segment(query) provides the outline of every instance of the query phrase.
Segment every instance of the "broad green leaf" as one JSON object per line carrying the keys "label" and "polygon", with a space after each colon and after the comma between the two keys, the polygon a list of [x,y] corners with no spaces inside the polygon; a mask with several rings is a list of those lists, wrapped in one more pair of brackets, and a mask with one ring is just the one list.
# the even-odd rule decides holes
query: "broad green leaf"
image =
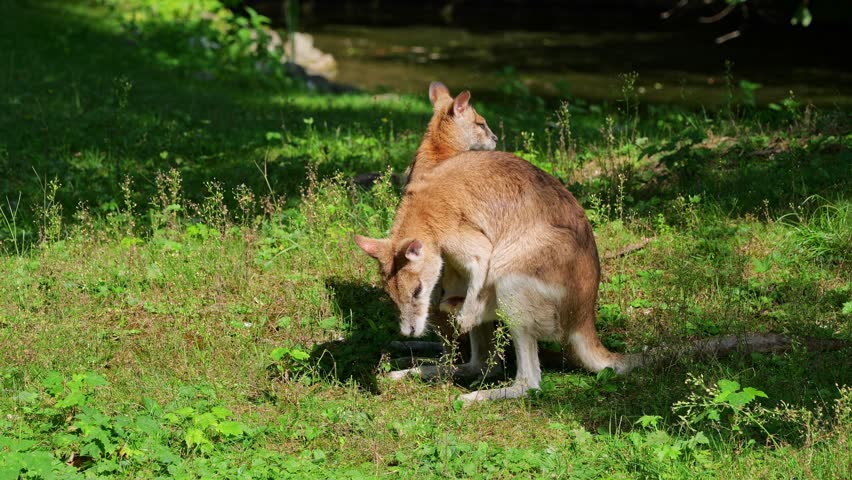
{"label": "broad green leaf", "polygon": [[161,424],[153,418],[146,415],[142,415],[135,418],[134,427],[139,431],[147,435],[152,436],[158,435],[161,431]]}
{"label": "broad green leaf", "polygon": [[195,409],[192,407],[187,406],[174,411],[173,413],[179,416],[186,417],[187,417],[195,413]]}
{"label": "broad green leaf", "polygon": [[98,374],[94,373],[88,373],[83,379],[86,384],[92,387],[104,386],[108,385],[108,381],[102,376]]}
{"label": "broad green leaf", "polygon": [[721,379],[718,383],[718,386],[721,392],[734,392],[740,389],[740,384],[737,382],[725,379]]}
{"label": "broad green leaf", "polygon": [[654,450],[658,459],[662,461],[667,458],[673,460],[677,459],[680,455],[681,451],[680,447],[676,445],[663,445]]}
{"label": "broad green leaf", "polygon": [[726,402],[729,396],[735,392],[740,389],[740,384],[736,382],[725,379],[721,379],[718,383],[718,387],[720,391],[715,397],[714,400],[715,403],[721,403]]}
{"label": "broad green leaf", "polygon": [[232,421],[226,421],[219,424],[216,429],[220,434],[228,436],[239,436],[245,433],[246,430],[245,425],[240,422]]}
{"label": "broad green leaf", "polygon": [[710,443],[709,439],[706,436],[703,432],[699,431],[692,437],[691,441],[695,444],[700,444],[709,445]]}
{"label": "broad green leaf", "polygon": [[768,398],[764,392],[755,389],[751,387],[746,387],[743,391],[730,394],[727,401],[733,408],[738,410],[753,400],[758,396]]}
{"label": "broad green leaf", "polygon": [[145,409],[152,414],[156,415],[162,413],[162,409],[158,403],[154,400],[148,397],[143,397],[142,403]]}
{"label": "broad green leaf", "polygon": [[94,459],[99,459],[102,454],[101,448],[94,442],[84,444],[80,450],[80,455],[92,457]]}
{"label": "broad green leaf", "polygon": [[209,412],[198,415],[193,418],[193,423],[199,428],[203,430],[209,427],[214,426],[218,423],[216,416]]}
{"label": "broad green leaf", "polygon": [[752,387],[747,387],[743,389],[743,392],[750,394],[753,397],[759,397],[768,398],[768,395],[762,391],[756,389]]}
{"label": "broad green leaf", "polygon": [[736,410],[740,409],[754,399],[754,396],[749,394],[745,392],[737,392],[732,394],[728,397],[727,401],[730,405],[730,406]]}
{"label": "broad green leaf", "polygon": [[293,347],[295,348],[289,350],[289,354],[294,360],[301,361],[307,360],[310,356],[308,353],[302,350],[297,347]]}
{"label": "broad green leaf", "polygon": [[270,358],[274,361],[280,361],[283,356],[290,350],[284,347],[277,347],[270,352]]}
{"label": "broad green leaf", "polygon": [[646,435],[646,444],[651,445],[665,445],[671,443],[671,437],[663,430],[656,430],[651,432]]}
{"label": "broad green leaf", "polygon": [[234,414],[228,409],[223,407],[216,406],[211,409],[211,413],[217,418],[220,419],[228,418]]}
{"label": "broad green leaf", "polygon": [[50,371],[47,375],[42,381],[41,383],[50,394],[55,397],[59,395],[64,392],[64,379],[59,373],[55,371]]}
{"label": "broad green leaf", "polygon": [[119,471],[120,467],[118,463],[111,459],[105,459],[100,461],[96,464],[95,469],[99,473],[110,473]]}
{"label": "broad green leaf", "polygon": [[583,444],[591,441],[593,437],[591,433],[590,433],[582,427],[580,427],[573,430],[572,433],[573,433],[575,442],[579,444]]}
{"label": "broad green leaf", "polygon": [[[19,458],[21,466],[27,470],[28,476],[25,478],[42,478],[46,479],[61,478],[69,478],[68,473],[74,472],[74,469],[69,467],[61,462],[48,452],[41,451],[30,452],[22,453]],[[15,475],[13,478],[19,478]]]}
{"label": "broad green leaf", "polygon": [[19,452],[24,451],[29,449],[37,443],[36,441],[22,439],[18,439],[2,436],[0,436],[0,452]]}
{"label": "broad green leaf", "polygon": [[82,405],[85,403],[86,397],[82,392],[78,391],[72,391],[63,399],[57,402],[56,405],[59,408],[65,408]]}
{"label": "broad green leaf", "polygon": [[19,479],[22,468],[19,463],[19,459],[10,456],[0,460],[0,480],[15,480]]}
{"label": "broad green leaf", "polygon": [[640,424],[646,428],[650,425],[656,428],[658,421],[663,417],[656,415],[643,415],[636,423]]}
{"label": "broad green leaf", "polygon": [[209,443],[209,441],[205,436],[203,431],[197,428],[191,428],[187,429],[184,440],[188,448],[192,448],[196,446],[200,445],[204,443]]}

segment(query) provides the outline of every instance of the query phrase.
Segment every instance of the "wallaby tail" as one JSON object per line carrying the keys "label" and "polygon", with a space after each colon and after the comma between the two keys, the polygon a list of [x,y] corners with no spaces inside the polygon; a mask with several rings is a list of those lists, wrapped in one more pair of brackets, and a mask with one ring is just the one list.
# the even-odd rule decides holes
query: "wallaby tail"
{"label": "wallaby tail", "polygon": [[630,360],[626,356],[609,351],[600,341],[594,328],[594,324],[590,322],[586,322],[569,333],[567,337],[568,343],[571,347],[574,357],[586,368],[594,372],[598,372],[608,367],[614,369],[617,373],[622,374],[626,373],[633,368],[630,364]]}

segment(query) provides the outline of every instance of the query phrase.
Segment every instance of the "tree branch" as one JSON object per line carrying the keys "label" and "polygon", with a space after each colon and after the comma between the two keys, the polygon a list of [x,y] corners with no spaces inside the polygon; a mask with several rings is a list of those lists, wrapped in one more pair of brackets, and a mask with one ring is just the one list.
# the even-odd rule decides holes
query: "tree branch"
{"label": "tree branch", "polygon": [[609,260],[621,257],[642,249],[652,242],[654,240],[654,236],[649,238],[644,238],[640,241],[633,244],[628,245],[614,252],[609,252],[605,253],[603,257],[605,260]]}
{"label": "tree branch", "polygon": [[707,17],[703,16],[698,19],[700,23],[708,24],[717,22],[724,18],[728,15],[736,8],[736,4],[729,4],[722,10],[718,13],[712,16]]}
{"label": "tree branch", "polygon": [[679,0],[675,6],[669,10],[665,11],[660,14],[660,17],[665,20],[671,18],[676,12],[684,7],[688,4],[689,0]]}

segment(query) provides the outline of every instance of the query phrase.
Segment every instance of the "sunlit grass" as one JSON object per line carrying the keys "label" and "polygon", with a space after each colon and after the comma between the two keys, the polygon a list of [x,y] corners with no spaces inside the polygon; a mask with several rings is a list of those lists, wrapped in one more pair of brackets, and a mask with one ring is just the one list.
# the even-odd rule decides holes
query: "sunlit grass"
{"label": "sunlit grass", "polygon": [[[398,338],[395,309],[382,291],[375,265],[352,244],[352,234],[385,235],[401,193],[387,175],[369,190],[352,184],[352,175],[368,172],[401,173],[412,158],[430,110],[426,98],[317,93],[224,73],[216,82],[132,56],[137,48],[161,48],[154,37],[128,48],[121,22],[104,38],[99,7],[83,0],[70,7],[85,14],[62,19],[65,3],[35,8],[24,1],[1,23],[0,46],[24,37],[17,53],[34,61],[0,76],[0,103],[15,104],[16,118],[0,118],[0,202],[0,471],[52,479],[91,476],[130,478],[366,478],[392,476],[407,478],[718,478],[844,478],[848,476],[852,367],[849,351],[811,352],[798,343],[787,353],[741,354],[722,359],[678,358],[620,379],[567,369],[546,370],[541,390],[526,399],[461,407],[453,399],[466,389],[453,383],[391,382],[383,374],[396,354],[388,345]],[[850,340],[849,214],[849,138],[831,133],[844,128],[844,117],[822,116],[807,123],[802,109],[693,112],[672,107],[650,107],[636,118],[604,105],[574,105],[569,122],[558,121],[557,106],[513,96],[505,104],[481,105],[492,126],[505,121],[504,144],[569,184],[593,221],[603,265],[598,326],[605,345],[618,351],[633,351],[723,334],[759,331]],[[684,400],[718,409],[719,419],[672,410]],[[740,410],[688,378],[751,400]],[[606,256],[646,237],[653,241],[625,256]],[[109,60],[81,69],[81,51]],[[796,208],[817,191],[830,200]],[[44,36],[44,25],[63,25],[62,36]]]}

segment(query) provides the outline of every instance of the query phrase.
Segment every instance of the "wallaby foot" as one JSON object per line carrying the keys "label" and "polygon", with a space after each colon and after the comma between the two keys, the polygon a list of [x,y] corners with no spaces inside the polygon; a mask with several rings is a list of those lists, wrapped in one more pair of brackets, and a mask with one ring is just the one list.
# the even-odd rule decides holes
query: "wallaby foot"
{"label": "wallaby foot", "polygon": [[464,403],[468,404],[480,401],[484,401],[521,398],[526,395],[529,389],[525,384],[516,383],[511,386],[502,388],[482,390],[475,391],[458,396]]}

